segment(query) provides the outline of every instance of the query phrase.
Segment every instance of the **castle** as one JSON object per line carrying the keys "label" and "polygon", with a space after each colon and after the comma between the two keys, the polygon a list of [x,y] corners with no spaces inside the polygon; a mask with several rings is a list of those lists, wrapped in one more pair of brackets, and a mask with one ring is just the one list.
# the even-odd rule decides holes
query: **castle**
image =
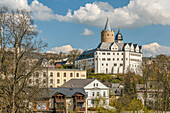
{"label": "castle", "polygon": [[129,72],[129,70],[136,73],[141,74],[140,68],[142,61],[142,46],[137,45],[139,44],[128,43],[124,43],[122,34],[120,33],[120,29],[118,29],[118,32],[114,38],[114,32],[110,27],[109,21],[107,18],[106,24],[104,30],[101,31],[101,42],[98,46],[97,48],[91,50],[87,50],[82,53],[75,61],[75,65],[80,68],[85,68],[87,67],[94,68],[95,72],[96,73],[115,74],[123,74]]}

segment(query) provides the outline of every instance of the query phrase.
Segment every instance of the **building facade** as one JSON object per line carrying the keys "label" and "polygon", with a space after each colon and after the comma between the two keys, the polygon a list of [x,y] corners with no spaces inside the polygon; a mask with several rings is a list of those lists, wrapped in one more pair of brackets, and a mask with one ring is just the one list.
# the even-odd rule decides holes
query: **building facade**
{"label": "building facade", "polygon": [[29,85],[39,85],[43,87],[47,87],[48,86],[50,88],[56,88],[60,86],[71,79],[86,79],[86,70],[74,69],[65,69],[49,68],[43,68],[42,70],[38,71],[35,72],[33,76],[30,77],[28,81]]}
{"label": "building facade", "polygon": [[[139,44],[128,43],[124,43],[122,34],[120,32],[120,28],[114,39],[114,31],[110,29],[108,18],[105,27],[105,28],[101,33],[101,42],[96,49],[88,50],[84,51],[79,58],[76,59],[75,63],[77,67],[82,68],[86,67],[87,63],[93,68],[95,69],[95,73],[115,74],[122,73],[126,73],[129,71],[133,71],[133,72],[141,74],[141,70],[140,69],[142,62],[142,46],[137,45]],[[84,63],[85,61],[86,63],[86,64]]]}
{"label": "building facade", "polygon": [[108,106],[109,104],[109,88],[100,82],[96,79],[72,79],[70,80],[61,86],[61,87],[65,87],[70,88],[68,87],[75,88],[84,88],[85,91],[87,95],[87,106],[88,108],[93,107],[95,107],[97,104],[98,103],[97,100],[98,99],[100,98],[101,99],[99,103],[99,105],[104,106]]}
{"label": "building facade", "polygon": [[53,89],[49,89],[49,95],[47,95],[43,98],[34,101],[33,110],[34,112],[41,113],[41,112],[44,113],[70,113],[74,111],[78,112],[79,113],[87,113],[87,108],[86,97],[87,97],[84,89],[82,88],[51,88]]}

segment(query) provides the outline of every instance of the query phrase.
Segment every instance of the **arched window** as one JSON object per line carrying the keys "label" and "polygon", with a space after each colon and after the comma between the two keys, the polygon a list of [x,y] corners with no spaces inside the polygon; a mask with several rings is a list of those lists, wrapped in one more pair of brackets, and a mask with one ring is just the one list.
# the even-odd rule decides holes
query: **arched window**
{"label": "arched window", "polygon": [[64,77],[66,77],[66,73],[64,73]]}
{"label": "arched window", "polygon": [[77,77],[79,77],[79,73],[77,73]]}

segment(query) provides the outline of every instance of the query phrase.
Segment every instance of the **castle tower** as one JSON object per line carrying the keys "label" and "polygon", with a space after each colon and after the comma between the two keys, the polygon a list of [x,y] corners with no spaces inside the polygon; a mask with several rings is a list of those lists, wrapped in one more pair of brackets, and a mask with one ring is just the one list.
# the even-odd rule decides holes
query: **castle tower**
{"label": "castle tower", "polygon": [[123,43],[123,37],[121,33],[120,34],[120,29],[119,27],[118,32],[115,38],[115,42],[119,43]]}
{"label": "castle tower", "polygon": [[114,32],[115,31],[111,30],[108,18],[107,17],[106,26],[105,24],[105,28],[106,29],[102,30],[101,35],[101,42],[114,42]]}

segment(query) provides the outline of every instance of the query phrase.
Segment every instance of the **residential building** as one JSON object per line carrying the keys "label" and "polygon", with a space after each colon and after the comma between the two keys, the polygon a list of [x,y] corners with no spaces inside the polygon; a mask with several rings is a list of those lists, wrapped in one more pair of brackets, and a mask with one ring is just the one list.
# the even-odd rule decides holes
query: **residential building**
{"label": "residential building", "polygon": [[[157,97],[161,97],[162,99],[161,95],[163,91],[163,90],[148,89],[146,92],[147,96],[146,102],[147,106],[149,106],[151,108],[155,108],[156,107],[155,104],[156,106],[158,99],[157,101]],[[145,90],[137,90],[137,93],[138,97],[137,97],[140,101],[141,99],[141,101],[144,106],[144,94]]]}
{"label": "residential building", "polygon": [[[141,67],[142,59],[142,46],[137,45],[139,44],[128,43],[124,43],[123,40],[123,36],[120,32],[120,28],[118,31],[118,32],[114,38],[114,32],[115,31],[111,30],[108,19],[105,26],[105,28],[101,33],[101,42],[98,46],[97,48],[89,50],[84,51],[81,55],[81,56],[76,59],[75,64],[76,66],[80,68],[84,68],[87,66],[95,69],[95,73],[115,74],[121,73],[123,73],[121,74],[129,72],[129,70],[134,72],[138,74],[141,74],[140,65]],[[87,64],[88,62],[88,66]]]}
{"label": "residential building", "polygon": [[107,87],[96,79],[72,79],[62,85],[61,87],[74,88],[84,88],[85,91],[87,95],[87,105],[88,109],[90,107],[95,107],[97,104],[97,99],[100,98],[101,98],[100,102],[99,103],[102,107],[103,103],[106,107],[107,106],[109,105],[109,88]]}
{"label": "residential building", "polygon": [[43,87],[47,87],[48,86],[50,88],[56,88],[60,86],[71,79],[86,79],[86,70],[74,69],[64,69],[50,68],[46,67],[48,68],[42,68],[44,69],[35,72],[34,75],[29,78],[28,83],[31,85],[39,85]]}
{"label": "residential building", "polygon": [[47,92],[50,94],[44,94],[44,97],[40,99],[34,101],[34,105],[33,108],[34,112],[38,112],[55,113],[69,113],[75,111],[81,113],[85,113],[87,112],[86,95],[85,90],[82,88],[52,88]]}

